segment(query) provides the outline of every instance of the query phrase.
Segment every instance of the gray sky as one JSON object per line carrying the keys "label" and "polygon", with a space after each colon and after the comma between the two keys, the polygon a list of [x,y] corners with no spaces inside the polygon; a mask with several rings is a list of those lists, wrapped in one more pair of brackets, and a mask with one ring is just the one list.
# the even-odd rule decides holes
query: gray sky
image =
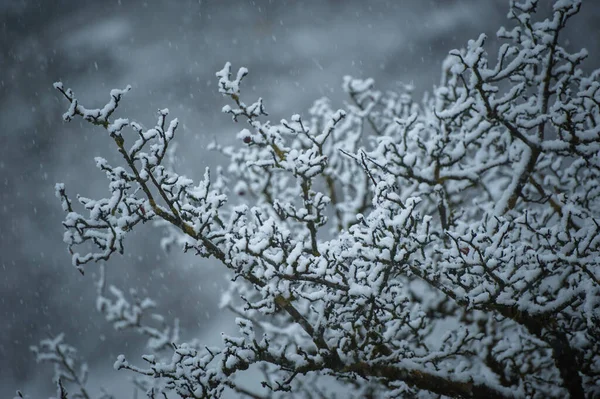
{"label": "gray sky", "polygon": [[[6,398],[20,388],[34,398],[53,395],[48,366],[36,366],[28,347],[51,334],[65,331],[68,342],[78,347],[98,373],[94,386],[111,378],[114,394],[120,389],[113,379],[124,380],[124,373],[113,374],[111,367],[118,353],[141,353],[133,336],[114,332],[94,309],[93,264],[84,278],[75,271],[62,240],[62,210],[54,195],[54,183],[65,182],[69,192],[92,197],[105,196],[107,185],[102,174],[94,168],[93,157],[99,155],[113,161],[119,159],[100,130],[77,121],[64,125],[60,117],[68,106],[52,88],[53,81],[62,80],[89,108],[105,104],[110,89],[132,84],[134,91],[124,98],[120,114],[152,127],[157,109],[166,107],[182,122],[178,137],[181,170],[191,177],[198,177],[205,168],[225,161],[204,148],[213,139],[232,143],[239,126],[232,124],[229,117],[219,112],[225,101],[217,92],[215,74],[228,61],[251,70],[244,89],[248,101],[262,95],[273,121],[305,111],[318,97],[328,96],[341,108],[345,100],[340,88],[343,76],[374,77],[379,87],[396,88],[400,82],[415,84],[417,94],[428,90],[439,81],[441,63],[446,53],[485,31],[490,38],[490,48],[495,48],[494,34],[501,24],[506,24],[507,0],[303,1],[160,1],[124,0],[90,1],[0,0],[0,318],[0,397]],[[215,304],[224,278],[219,266],[178,254],[166,255],[158,250],[159,233],[144,227],[128,239],[125,257],[114,257],[107,266],[109,281],[124,288],[131,286],[147,293],[161,303],[161,312],[180,317],[189,337],[196,336],[214,342],[223,324]],[[570,48],[586,47],[591,54],[586,67],[597,67],[600,54],[600,2],[587,0],[566,37]],[[550,1],[541,0],[544,9]],[[128,390],[121,397],[131,397]]]}

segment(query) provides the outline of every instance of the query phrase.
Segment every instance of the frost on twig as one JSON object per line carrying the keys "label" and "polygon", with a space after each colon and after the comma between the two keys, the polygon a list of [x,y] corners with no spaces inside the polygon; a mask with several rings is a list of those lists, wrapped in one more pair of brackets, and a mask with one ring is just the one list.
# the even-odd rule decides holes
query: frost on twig
{"label": "frost on twig", "polygon": [[[485,35],[468,43],[465,49],[452,51],[444,64],[441,84],[421,101],[415,101],[408,86],[397,92],[377,89],[373,79],[344,78],[343,87],[350,98],[345,110],[336,110],[327,99],[317,100],[308,112],[271,124],[261,98],[249,105],[242,100],[241,84],[249,70],[240,67],[234,78],[229,62],[217,74],[220,92],[231,101],[221,110],[246,126],[238,132],[238,146],[211,145],[230,159],[227,167],[212,176],[208,168],[199,183],[175,172],[166,160],[177,124],[176,119],[166,126],[167,109],[159,112],[157,127],[147,130],[127,119],[110,120],[123,92],[113,92],[106,107],[91,111],[79,105],[72,91],[57,87],[71,104],[66,120],[78,115],[106,129],[123,159],[123,166],[110,165],[99,157],[96,164],[108,176],[110,197],[98,200],[79,197],[77,207],[60,184],[56,189],[67,214],[65,240],[80,271],[90,261],[108,260],[115,252],[122,252],[125,235],[139,223],[152,220],[166,229],[165,245],[176,245],[199,256],[219,260],[233,278],[220,304],[235,313],[240,336],[224,336],[220,348],[177,342],[174,328],[148,328],[139,321],[152,302],[126,299],[122,291],[99,285],[99,308],[115,326],[132,328],[150,339],[149,349],[155,352],[144,356],[145,366],[136,366],[121,355],[114,364],[155,382],[148,395],[170,392],[186,398],[216,397],[229,388],[249,397],[260,397],[259,391],[240,384],[239,375],[251,367],[265,373],[260,387],[274,397],[295,393],[310,398],[330,378],[357,397],[579,397],[600,395],[600,189],[600,69],[587,74],[580,66],[588,53],[566,51],[559,38],[568,20],[580,10],[581,1],[556,0],[550,18],[536,20],[536,1],[511,2],[509,17],[515,27],[499,30],[498,37],[505,41],[494,58],[485,53]],[[84,255],[74,250],[89,242],[96,249]]]}

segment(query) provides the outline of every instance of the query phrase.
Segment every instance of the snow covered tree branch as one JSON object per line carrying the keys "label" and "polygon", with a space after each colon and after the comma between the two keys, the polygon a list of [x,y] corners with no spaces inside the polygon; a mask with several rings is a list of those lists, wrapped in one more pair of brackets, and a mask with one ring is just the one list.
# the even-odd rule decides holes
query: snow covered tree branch
{"label": "snow covered tree branch", "polygon": [[[69,396],[74,399],[91,399],[92,397],[86,388],[89,372],[87,363],[81,361],[77,355],[77,350],[64,342],[64,334],[59,334],[58,336],[42,340],[39,346],[32,346],[31,350],[36,356],[37,363],[50,363],[54,365],[54,379],[57,385],[57,399],[67,399],[67,393],[63,383],[68,383],[76,390],[72,390]],[[104,393],[97,399],[112,399],[114,396]]]}
{"label": "snow covered tree branch", "polygon": [[[469,42],[466,49],[451,51],[443,66],[442,82],[419,103],[412,98],[410,86],[401,92],[379,91],[371,79],[344,78],[343,87],[350,98],[345,110],[332,108],[329,99],[318,99],[305,117],[296,114],[276,124],[269,123],[262,99],[246,104],[241,91],[248,69],[233,72],[229,63],[217,74],[219,91],[230,101],[221,111],[248,125],[238,133],[239,146],[211,145],[230,160],[227,169],[211,174],[208,168],[198,183],[174,171],[169,161],[178,120],[167,122],[168,110],[159,110],[156,127],[146,130],[138,122],[112,116],[129,88],[111,91],[109,102],[101,109],[85,109],[70,89],[54,84],[71,105],[63,117],[67,122],[78,116],[105,130],[123,159],[123,165],[110,165],[103,157],[95,160],[109,181],[109,197],[98,200],[77,196],[77,207],[60,183],[55,187],[65,212],[65,238],[75,266],[82,274],[88,262],[109,260],[115,252],[122,253],[125,236],[140,223],[153,221],[165,229],[164,246],[176,245],[199,256],[218,260],[234,277],[220,304],[235,314],[240,336],[224,336],[221,347],[205,347],[196,342],[180,344],[177,321],[173,328],[161,317],[154,317],[160,328],[143,324],[142,315],[154,305],[151,299],[129,301],[121,290],[111,287],[107,297],[103,276],[98,284],[98,308],[116,328],[130,328],[149,339],[144,368],[119,355],[114,368],[133,371],[150,397],[177,395],[183,398],[219,397],[227,388],[247,397],[328,396],[332,380],[351,397],[597,397],[600,387],[600,68],[588,73],[580,67],[588,52],[571,52],[561,45],[560,35],[569,20],[581,10],[581,0],[557,0],[548,19],[536,19],[537,0],[510,1],[509,18],[515,27],[498,31],[498,37],[505,41],[494,58],[485,52],[485,35]],[[261,387],[245,387],[237,377],[250,367],[264,372]],[[62,373],[62,382],[81,382]]]}

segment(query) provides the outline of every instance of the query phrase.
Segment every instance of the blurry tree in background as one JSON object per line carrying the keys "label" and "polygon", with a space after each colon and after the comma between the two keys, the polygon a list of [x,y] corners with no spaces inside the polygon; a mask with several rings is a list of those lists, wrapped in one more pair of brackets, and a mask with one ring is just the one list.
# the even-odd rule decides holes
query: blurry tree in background
{"label": "blurry tree in background", "polygon": [[[220,304],[235,313],[239,336],[224,336],[220,347],[207,347],[198,342],[181,342],[177,323],[152,313],[154,302],[105,284],[104,271],[97,285],[97,308],[117,329],[132,329],[149,341],[141,366],[119,355],[114,367],[134,372],[134,384],[153,398],[175,397],[190,398],[219,397],[226,389],[247,397],[329,397],[341,391],[344,397],[597,397],[600,387],[600,69],[587,74],[580,68],[587,51],[570,52],[561,46],[560,35],[569,19],[580,11],[581,0],[557,0],[548,19],[535,19],[536,0],[510,1],[511,29],[500,28],[498,36],[506,41],[491,60],[485,52],[483,35],[447,56],[440,85],[420,102],[412,100],[410,86],[400,93],[376,89],[373,81],[345,77],[343,84],[350,100],[345,110],[335,110],[327,99],[317,100],[306,116],[296,115],[271,125],[261,98],[248,105],[239,91],[247,69],[232,72],[229,62],[218,74],[220,92],[231,101],[222,111],[248,126],[238,133],[238,147],[212,146],[230,159],[227,168],[208,173],[197,183],[173,171],[173,139],[178,123],[161,109],[156,127],[148,129],[131,120],[111,117],[129,88],[110,92],[110,101],[101,109],[86,109],[62,83],[54,85],[71,104],[63,119],[81,118],[104,129],[125,161],[120,167],[96,157],[96,166],[108,176],[110,196],[97,200],[77,196],[77,207],[60,183],[56,190],[66,214],[64,238],[81,273],[88,262],[108,260],[116,251],[122,253],[124,238],[136,225],[151,221],[165,228],[164,249],[178,246],[201,257],[217,258],[229,271],[232,281]],[[95,397],[86,390],[87,370],[60,334],[33,348],[40,361],[54,364],[59,398],[113,397],[107,392]],[[242,380],[243,373],[262,373],[261,385]]]}

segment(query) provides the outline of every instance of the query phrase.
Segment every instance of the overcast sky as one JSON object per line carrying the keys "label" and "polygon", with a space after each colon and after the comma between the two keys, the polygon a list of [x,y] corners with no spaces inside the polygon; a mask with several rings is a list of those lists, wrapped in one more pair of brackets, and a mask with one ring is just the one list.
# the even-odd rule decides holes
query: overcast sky
{"label": "overcast sky", "polygon": [[[219,111],[226,101],[217,93],[215,73],[227,61],[250,69],[244,94],[249,101],[261,95],[273,120],[304,112],[317,97],[328,96],[341,108],[345,100],[340,88],[343,76],[374,77],[379,87],[394,88],[401,83],[414,83],[417,94],[431,89],[439,80],[441,63],[447,52],[484,32],[490,37],[489,47],[495,49],[494,34],[506,18],[508,0],[284,1],[219,1],[117,0],[96,1],[0,0],[0,398],[11,398],[17,388],[37,399],[55,394],[47,365],[37,366],[28,348],[47,336],[65,331],[68,342],[77,346],[96,372],[91,379],[93,388],[110,380],[110,389],[120,397],[131,398],[130,390],[121,392],[127,373],[112,374],[112,364],[119,353],[141,354],[133,336],[114,332],[94,309],[94,264],[83,277],[73,268],[62,240],[62,210],[54,195],[54,183],[65,182],[70,193],[94,197],[104,196],[108,187],[101,172],[95,170],[93,156],[118,160],[103,132],[79,121],[64,125],[60,117],[68,105],[51,87],[57,79],[73,89],[84,105],[93,108],[104,104],[111,89],[131,84],[134,90],[125,97],[120,114],[152,127],[157,109],[166,107],[182,122],[178,137],[182,172],[197,178],[205,167],[220,164],[224,160],[204,149],[213,138],[223,143],[233,142],[239,127]],[[143,227],[128,240],[125,256],[113,258],[107,265],[109,281],[124,288],[134,287],[156,299],[165,315],[180,317],[189,337],[197,337],[216,343],[220,329],[227,328],[215,304],[225,279],[218,265],[178,254],[167,255],[158,250],[159,232]],[[600,1],[584,0],[583,10],[565,36],[570,49],[586,47],[590,53],[587,68],[598,67],[600,54]]]}

